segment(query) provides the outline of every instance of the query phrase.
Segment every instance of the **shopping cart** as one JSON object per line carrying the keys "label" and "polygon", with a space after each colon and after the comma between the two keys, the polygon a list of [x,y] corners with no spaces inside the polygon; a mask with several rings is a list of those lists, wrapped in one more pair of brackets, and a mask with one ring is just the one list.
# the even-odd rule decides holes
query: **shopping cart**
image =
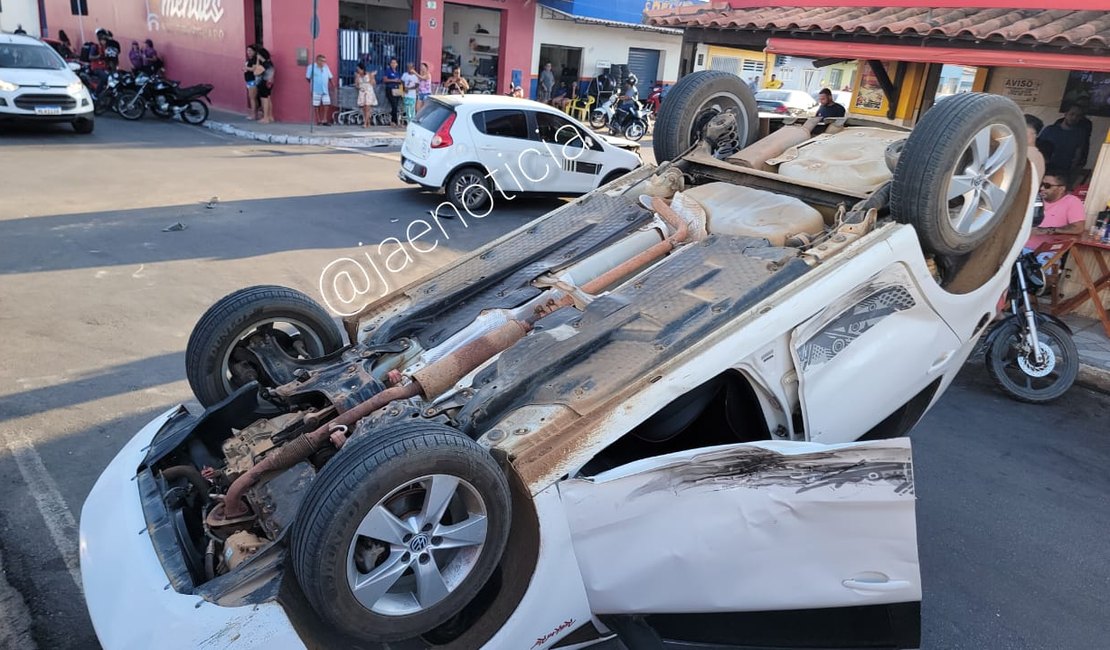
{"label": "shopping cart", "polygon": [[343,86],[338,89],[338,112],[336,116],[336,122],[341,125],[362,125],[364,120],[362,109],[357,105],[358,91],[357,86]]}

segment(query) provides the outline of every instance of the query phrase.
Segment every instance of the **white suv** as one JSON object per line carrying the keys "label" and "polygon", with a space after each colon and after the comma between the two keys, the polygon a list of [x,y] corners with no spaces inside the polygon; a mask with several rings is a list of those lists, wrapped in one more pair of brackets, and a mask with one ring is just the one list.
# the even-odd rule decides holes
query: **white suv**
{"label": "white suv", "polygon": [[93,103],[87,89],[63,59],[50,47],[37,39],[22,35],[0,34],[0,122],[23,121],[70,122],[78,133],[92,133],[94,126]]}
{"label": "white suv", "polygon": [[566,196],[586,193],[639,167],[642,163],[636,142],[599,135],[551,106],[524,99],[485,95],[432,97],[408,128],[402,151],[402,167],[398,175],[406,182],[445,191],[448,199],[461,210],[485,210],[497,195],[509,200],[519,194],[545,193]]}

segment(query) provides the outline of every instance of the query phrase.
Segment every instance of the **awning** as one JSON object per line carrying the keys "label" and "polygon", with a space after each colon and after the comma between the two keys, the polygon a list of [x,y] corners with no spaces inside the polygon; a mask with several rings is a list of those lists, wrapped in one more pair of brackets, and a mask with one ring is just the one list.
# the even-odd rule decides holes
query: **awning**
{"label": "awning", "polygon": [[928,46],[890,45],[846,42],[831,40],[814,40],[779,38],[768,38],[766,51],[771,53],[819,59],[834,58],[889,61],[899,61],[995,67],[1017,67],[1104,72],[1110,72],[1110,57],[1105,57],[1047,52],[1031,52]]}

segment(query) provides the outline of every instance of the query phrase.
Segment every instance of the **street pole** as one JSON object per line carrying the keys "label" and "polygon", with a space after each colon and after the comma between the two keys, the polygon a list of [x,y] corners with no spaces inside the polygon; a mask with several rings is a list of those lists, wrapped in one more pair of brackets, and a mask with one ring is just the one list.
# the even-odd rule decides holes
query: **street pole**
{"label": "street pole", "polygon": [[315,119],[315,109],[313,106],[313,94],[315,82],[316,70],[315,62],[316,54],[316,40],[319,31],[318,8],[318,0],[313,0],[313,4],[312,17],[310,25],[310,31],[312,39],[311,48],[311,57],[309,63],[311,72],[310,79],[310,98],[309,105],[310,111],[309,116],[310,130],[310,134],[314,133]]}

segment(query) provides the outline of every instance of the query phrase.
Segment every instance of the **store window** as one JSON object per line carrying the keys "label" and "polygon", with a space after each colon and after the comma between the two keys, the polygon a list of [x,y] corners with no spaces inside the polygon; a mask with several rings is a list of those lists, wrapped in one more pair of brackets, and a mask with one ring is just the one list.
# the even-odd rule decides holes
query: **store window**
{"label": "store window", "polygon": [[834,90],[839,90],[842,86],[843,69],[832,69],[829,73],[829,79],[828,86]]}
{"label": "store window", "polygon": [[72,15],[88,16],[88,5],[87,0],[70,0]]}
{"label": "store window", "polygon": [[743,59],[742,70],[745,73],[751,73],[762,74],[764,70],[765,66],[763,61],[752,59]]}

